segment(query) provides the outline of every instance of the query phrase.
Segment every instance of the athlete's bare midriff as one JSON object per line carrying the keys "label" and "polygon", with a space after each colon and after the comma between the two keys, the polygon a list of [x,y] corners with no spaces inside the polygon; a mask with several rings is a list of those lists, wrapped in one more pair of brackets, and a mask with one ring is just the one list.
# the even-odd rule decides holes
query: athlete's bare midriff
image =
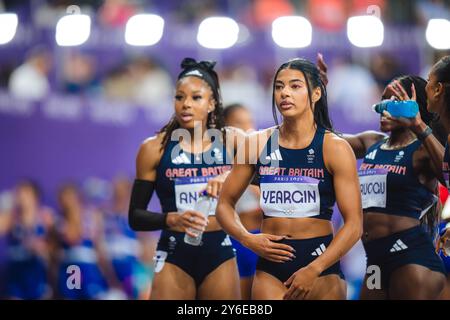
{"label": "athlete's bare midriff", "polygon": [[395,233],[412,228],[416,226],[420,223],[417,219],[409,217],[403,216],[396,216],[394,215],[376,212],[365,212],[363,216],[363,231],[362,241],[365,242],[388,236]]}
{"label": "athlete's bare midriff", "polygon": [[333,233],[333,228],[330,221],[326,220],[311,218],[284,218],[274,217],[264,219],[262,225],[262,232],[275,235],[281,235],[291,239],[306,239],[319,237],[328,235]]}

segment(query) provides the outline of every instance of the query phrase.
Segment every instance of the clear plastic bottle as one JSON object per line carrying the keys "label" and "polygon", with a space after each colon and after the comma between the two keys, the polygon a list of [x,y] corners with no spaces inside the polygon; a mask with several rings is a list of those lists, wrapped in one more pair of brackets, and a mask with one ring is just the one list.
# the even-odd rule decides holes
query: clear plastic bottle
{"label": "clear plastic bottle", "polygon": [[385,111],[389,112],[392,116],[397,118],[401,117],[408,118],[415,118],[417,113],[419,112],[419,107],[416,101],[412,100],[396,101],[398,100],[384,100],[376,104],[372,107],[374,111],[381,114]]}
{"label": "clear plastic bottle", "polygon": [[[208,218],[209,212],[211,207],[212,199],[207,193],[208,192],[204,191],[200,193],[195,206],[194,210],[199,212],[203,214],[206,218]],[[184,238],[184,242],[191,245],[196,246],[197,246],[201,245],[202,235],[204,233],[193,229],[188,229],[193,233],[198,235],[195,237],[190,236],[186,233]]]}

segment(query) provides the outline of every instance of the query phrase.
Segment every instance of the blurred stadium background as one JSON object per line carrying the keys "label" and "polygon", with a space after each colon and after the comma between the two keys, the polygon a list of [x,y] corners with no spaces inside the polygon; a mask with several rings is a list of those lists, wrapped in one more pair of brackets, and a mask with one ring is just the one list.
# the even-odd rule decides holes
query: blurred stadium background
{"label": "blurred stadium background", "polygon": [[[134,161],[139,144],[168,121],[173,111],[173,90],[181,59],[188,56],[198,59],[216,60],[221,83],[224,105],[239,102],[251,109],[259,129],[274,124],[270,111],[272,76],[281,62],[299,56],[314,60],[318,52],[322,53],[329,67],[329,106],[336,129],[344,133],[378,128],[378,117],[369,107],[379,100],[384,86],[395,76],[406,74],[420,75],[425,78],[431,65],[441,57],[450,53],[450,1],[406,0],[218,0],[154,1],[134,0],[75,1],[55,0],[13,1],[0,0],[0,248],[0,281],[1,297],[8,298],[8,267],[11,257],[9,236],[14,208],[28,201],[17,190],[18,183],[28,178],[38,184],[42,192],[41,204],[49,207],[57,218],[62,208],[57,192],[64,183],[73,183],[82,195],[82,206],[106,214],[120,209],[126,218],[126,203],[114,208],[113,197],[127,199],[130,184],[134,176]],[[143,298],[147,296],[152,274],[152,254],[158,234],[138,235],[140,243],[139,267],[131,280],[135,293],[127,298]],[[365,270],[364,252],[361,245],[357,245],[342,262],[349,286],[348,298],[355,299]],[[59,297],[52,289],[43,298]],[[160,204],[154,196],[151,206],[157,210]],[[97,296],[125,298],[116,293]],[[304,17],[290,20],[277,19],[286,16]],[[217,21],[204,20],[212,17],[228,17]],[[335,214],[335,224],[339,226],[339,216]],[[52,276],[56,277],[58,273],[50,268]],[[365,19],[348,19],[363,15]]]}

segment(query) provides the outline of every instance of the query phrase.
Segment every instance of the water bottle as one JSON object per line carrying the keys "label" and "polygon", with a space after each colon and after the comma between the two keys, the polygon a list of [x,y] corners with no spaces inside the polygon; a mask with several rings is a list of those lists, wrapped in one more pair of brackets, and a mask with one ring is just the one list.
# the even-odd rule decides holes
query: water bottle
{"label": "water bottle", "polygon": [[419,107],[416,101],[412,100],[399,101],[395,100],[384,100],[379,103],[372,106],[373,110],[378,113],[381,114],[385,111],[389,112],[393,118],[394,117],[399,118],[399,117],[410,118],[415,118],[419,111]]}
{"label": "water bottle", "polygon": [[[199,212],[203,214],[203,216],[207,218],[211,207],[212,199],[207,193],[206,190],[199,194],[194,210]],[[191,245],[195,246],[199,246],[201,244],[202,236],[203,232],[196,230],[192,229],[188,229],[193,233],[198,235],[194,237],[190,236],[186,233],[184,238],[184,242]]]}

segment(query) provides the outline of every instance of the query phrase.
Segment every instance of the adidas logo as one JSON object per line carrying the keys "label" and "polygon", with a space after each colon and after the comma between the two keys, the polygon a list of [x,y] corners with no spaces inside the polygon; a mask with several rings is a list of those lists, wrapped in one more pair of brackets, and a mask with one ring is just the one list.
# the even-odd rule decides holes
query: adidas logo
{"label": "adidas logo", "polygon": [[375,155],[376,157],[377,150],[375,150],[371,152],[364,157],[367,159],[375,160]]}
{"label": "adidas logo", "polygon": [[184,75],[187,76],[188,76],[195,75],[193,76],[203,77],[201,73],[197,70],[193,70],[188,72]]}
{"label": "adidas logo", "polygon": [[185,153],[181,153],[180,155],[173,159],[172,158],[172,163],[175,164],[191,164],[191,162],[189,158],[187,157]]}
{"label": "adidas logo", "polygon": [[278,148],[276,151],[271,153],[270,155],[265,158],[268,160],[283,160],[280,152]]}
{"label": "adidas logo", "polygon": [[221,244],[221,246],[232,246],[232,243],[228,235],[227,235]]}
{"label": "adidas logo", "polygon": [[403,240],[398,239],[391,249],[390,250],[391,254],[392,252],[396,252],[407,249],[409,247],[405,245],[402,241]]}
{"label": "adidas logo", "polygon": [[326,249],[326,247],[323,243],[310,254],[313,256],[320,256]]}

